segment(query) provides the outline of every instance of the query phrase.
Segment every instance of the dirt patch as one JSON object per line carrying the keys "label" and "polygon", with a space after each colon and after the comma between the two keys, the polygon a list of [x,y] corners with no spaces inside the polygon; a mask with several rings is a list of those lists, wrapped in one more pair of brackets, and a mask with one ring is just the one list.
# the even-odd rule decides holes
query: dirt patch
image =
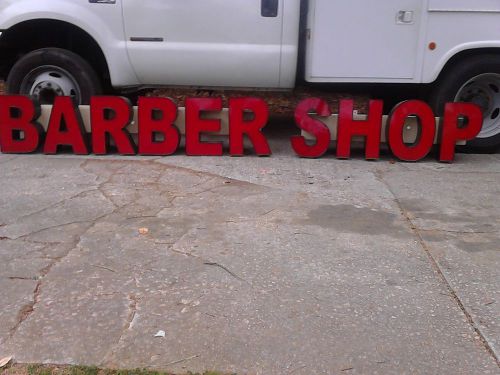
{"label": "dirt patch", "polygon": [[[313,97],[319,97],[328,101],[333,112],[338,112],[338,102],[342,99],[352,98],[355,102],[355,109],[362,112],[366,112],[368,100],[366,96],[335,92],[330,90],[324,90],[308,87],[299,87],[291,91],[255,91],[211,90],[189,89],[178,88],[172,89],[164,89],[144,90],[139,93],[143,96],[164,97],[168,97],[174,100],[177,104],[182,106],[187,97],[221,97],[226,108],[230,98],[246,97],[250,96],[257,97],[264,99],[268,105],[271,114],[275,115],[292,116],[297,105],[302,99]],[[0,94],[5,94],[5,85],[3,81],[0,81]]]}
{"label": "dirt patch", "polygon": [[347,93],[341,93],[326,89],[320,89],[309,87],[298,87],[291,91],[248,91],[226,90],[207,90],[185,89],[160,89],[145,91],[142,95],[149,96],[154,96],[169,97],[179,104],[184,103],[186,97],[221,97],[226,108],[228,104],[229,98],[233,98],[253,96],[264,99],[268,105],[271,114],[289,116],[293,114],[298,103],[306,98],[317,97],[324,99],[329,103],[332,112],[338,112],[338,104],[340,99],[354,99],[355,103],[355,110],[366,112],[368,100],[368,96],[355,95]]}

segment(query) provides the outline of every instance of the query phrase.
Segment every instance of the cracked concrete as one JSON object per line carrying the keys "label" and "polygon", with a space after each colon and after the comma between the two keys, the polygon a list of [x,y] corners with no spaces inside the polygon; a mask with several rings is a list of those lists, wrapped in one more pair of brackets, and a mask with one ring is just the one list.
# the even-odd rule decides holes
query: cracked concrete
{"label": "cracked concrete", "polygon": [[[0,156],[0,173],[3,182],[0,198],[0,299],[0,356],[13,354],[18,362],[81,364],[128,368],[145,367],[179,372],[213,370],[243,374],[415,373],[499,374],[500,328],[500,255],[498,243],[500,235],[500,155],[459,155],[456,164],[444,165],[431,161],[415,164],[392,163],[387,155],[380,162],[338,161],[332,157],[306,161],[292,155],[284,131],[270,135],[273,158],[193,158],[177,155],[168,158],[41,156]],[[165,338],[152,337],[161,329],[167,333]]]}

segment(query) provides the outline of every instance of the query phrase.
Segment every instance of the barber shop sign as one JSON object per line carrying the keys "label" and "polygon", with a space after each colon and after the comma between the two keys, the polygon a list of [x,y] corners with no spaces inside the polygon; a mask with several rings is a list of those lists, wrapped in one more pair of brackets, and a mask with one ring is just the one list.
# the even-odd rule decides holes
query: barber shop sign
{"label": "barber shop sign", "polygon": [[[41,106],[30,98],[23,96],[0,96],[0,148],[2,152],[20,154],[38,152],[54,155],[64,147],[79,155],[95,154],[103,155],[113,151],[123,155],[145,155],[168,156],[177,152],[181,141],[181,134],[176,124],[181,109],[169,98],[141,97],[135,110],[126,98],[103,96],[92,98],[88,109],[90,126],[85,127],[80,107],[76,107],[69,97],[56,97],[45,127],[40,124]],[[383,116],[383,102],[378,100],[369,101],[367,115],[357,116],[353,110],[353,100],[341,100],[339,114],[333,116],[327,102],[318,98],[308,98],[299,103],[295,112],[295,125],[302,131],[302,135],[292,136],[290,146],[300,158],[319,158],[331,152],[339,159],[350,158],[353,140],[364,139],[366,159],[375,160],[380,157],[380,145],[384,140],[395,157],[403,161],[419,161],[426,157],[436,143],[439,151],[438,161],[453,162],[457,142],[473,140],[481,130],[483,119],[480,107],[469,103],[450,103],[445,106],[443,118],[437,119],[431,108],[425,102],[414,100],[403,102],[396,106],[388,116]],[[222,98],[187,98],[182,109],[184,117],[185,154],[191,156],[222,156],[225,151],[231,156],[241,156],[245,155],[244,138],[251,142],[254,153],[260,156],[268,156],[272,153],[268,142],[262,131],[269,121],[268,105],[260,98],[230,98],[227,112],[229,148],[225,150],[222,141],[202,140],[204,135],[217,134],[221,132],[221,120],[206,115],[224,112]],[[409,120],[415,121],[417,127],[415,135],[411,141],[406,140],[404,134]],[[137,142],[135,142],[129,129],[134,122],[137,130]],[[335,118],[335,126],[327,125],[331,118]],[[334,139],[337,147],[330,147]]]}

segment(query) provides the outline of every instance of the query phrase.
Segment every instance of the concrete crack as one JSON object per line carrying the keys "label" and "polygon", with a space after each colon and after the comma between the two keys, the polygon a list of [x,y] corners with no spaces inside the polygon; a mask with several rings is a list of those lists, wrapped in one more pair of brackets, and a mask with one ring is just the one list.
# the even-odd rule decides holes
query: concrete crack
{"label": "concrete crack", "polygon": [[199,355],[194,355],[192,356],[178,360],[173,361],[166,364],[165,366],[169,366],[185,362],[199,357]]}
{"label": "concrete crack", "polygon": [[[101,183],[95,188],[81,192],[71,197],[65,199],[50,206],[19,218],[18,220],[39,213],[43,212],[48,209],[64,203],[64,202],[78,197],[89,192],[98,191],[114,206],[113,210],[90,220],[74,221],[74,222],[59,224],[44,228],[38,230],[16,238],[19,240],[32,236],[44,231],[74,224],[89,224],[76,237],[74,241],[68,243],[68,250],[62,255],[53,259],[50,263],[40,271],[40,275],[33,291],[33,296],[32,300],[21,308],[18,314],[17,320],[14,326],[10,329],[8,339],[12,339],[15,335],[23,323],[33,314],[40,299],[41,292],[43,287],[43,282],[54,266],[60,262],[74,250],[80,247],[83,237],[103,219],[112,215],[118,210],[122,208],[117,205],[99,189],[111,180],[113,176],[123,168],[113,172],[107,180]],[[130,295],[129,312],[126,325],[125,330],[129,329],[132,325],[136,314],[138,300],[134,295]],[[116,272],[108,267],[94,265],[94,267],[105,269],[111,272]],[[123,206],[125,207],[134,203],[132,202]],[[137,286],[137,279],[134,278]],[[86,163],[81,167],[83,168]]]}
{"label": "concrete crack", "polygon": [[496,234],[500,232],[496,231],[463,231],[455,230],[435,229],[431,229],[421,228],[415,227],[415,229],[421,232],[439,232],[444,233],[459,234],[463,234],[465,235],[470,234],[474,235],[475,234]]}
{"label": "concrete crack", "polygon": [[139,215],[138,216],[126,217],[126,220],[145,219],[152,218],[157,218],[157,215],[142,215],[144,216]]}
{"label": "concrete crack", "polygon": [[183,255],[189,257],[197,258],[199,259],[200,257],[189,252],[185,252],[178,250],[174,249],[173,247],[169,247],[169,250],[177,254]]}
{"label": "concrete crack", "polygon": [[378,181],[383,184],[392,196],[394,201],[397,205],[401,213],[417,239],[419,244],[430,261],[432,267],[435,272],[448,290],[450,298],[454,300],[462,312],[465,316],[467,321],[481,341],[482,345],[491,356],[498,366],[500,366],[500,361],[493,348],[483,334],[481,328],[476,323],[447,278],[436,259],[434,257],[423,237],[419,228],[415,225],[408,212],[403,206],[390,186],[384,179],[382,171],[378,170],[374,174]]}
{"label": "concrete crack", "polygon": [[90,264],[90,266],[101,269],[109,271],[113,273],[116,273],[116,271],[108,267],[103,266],[99,265]]}
{"label": "concrete crack", "polygon": [[125,167],[123,167],[111,173],[109,177],[104,181],[98,184],[97,189],[115,208],[115,209],[119,209],[120,207],[119,205],[115,203],[112,197],[107,194],[108,193],[104,191],[104,186],[107,184],[111,183],[111,181],[115,176],[117,174],[122,171]]}
{"label": "concrete crack", "polygon": [[111,180],[119,173],[124,169],[127,167],[123,166],[111,172],[107,179],[99,183],[97,183],[98,179],[99,179],[99,175],[87,169],[87,165],[89,164],[91,160],[87,160],[82,165],[81,163],[80,168],[86,172],[95,176],[95,180],[97,184],[95,190],[99,191],[103,196],[107,200],[117,209],[121,207],[120,206],[114,202],[113,198],[106,193],[103,188],[105,185],[111,183]]}
{"label": "concrete crack", "polygon": [[129,301],[129,313],[127,317],[127,320],[125,325],[124,330],[125,331],[129,330],[132,326],[137,313],[137,308],[139,300],[134,294],[130,294],[128,297]]}
{"label": "concrete crack", "polygon": [[203,185],[215,180],[218,177],[214,176],[212,176],[207,179],[200,182],[191,186],[190,188],[192,189]]}
{"label": "concrete crack", "polygon": [[23,323],[25,321],[29,318],[34,311],[35,305],[39,302],[41,286],[42,286],[42,280],[40,279],[37,283],[33,292],[33,300],[27,304],[22,307],[18,314],[16,324],[10,329],[9,334],[9,338],[12,338]]}
{"label": "concrete crack", "polygon": [[93,220],[83,220],[81,221],[75,221],[67,223],[64,223],[58,224],[40,229],[21,236],[11,240],[23,240],[28,237],[36,235],[45,231],[61,227],[77,224],[91,224]]}
{"label": "concrete crack", "polygon": [[[18,217],[17,217],[15,221],[18,222],[22,220],[23,219],[39,214],[63,204],[68,201],[78,198],[87,194],[98,190],[97,188],[93,188],[88,190],[87,190],[79,192],[79,193],[52,204],[34,212]],[[6,225],[5,223],[4,226]]]}
{"label": "concrete crack", "polygon": [[[41,270],[38,282],[37,283],[33,292],[33,300],[29,303],[22,307],[18,315],[17,321],[13,328],[9,331],[9,339],[11,339],[16,333],[20,327],[32,314],[35,310],[35,308],[39,301],[42,287],[43,281],[55,265],[62,261],[66,257],[75,249],[79,247],[83,236],[96,225],[98,221],[107,216],[111,215],[115,210],[110,213],[104,214],[92,221],[85,221],[82,223],[92,223],[88,228],[84,229],[82,233],[77,236],[74,242],[68,243],[68,250],[63,255],[56,258],[48,265]],[[18,238],[21,238],[41,232],[51,228],[45,228],[43,229]],[[72,222],[67,224],[57,225],[53,227],[58,227],[73,224]]]}
{"label": "concrete crack", "polygon": [[116,344],[110,350],[103,358],[102,365],[108,367],[112,365],[112,358],[116,353],[120,346],[123,340],[124,335],[133,327],[134,321],[137,315],[138,306],[140,299],[134,294],[129,294],[127,297],[129,301],[128,308],[128,312],[126,320],[121,333]]}
{"label": "concrete crack", "polygon": [[202,261],[204,265],[216,267],[220,268],[233,277],[251,286],[251,283],[246,280],[242,278],[226,267],[216,262],[209,261],[197,255],[193,254],[189,252],[185,252],[175,249],[174,246],[186,236],[190,232],[188,231],[178,239],[175,243],[166,243],[156,242],[156,244],[164,244],[168,245],[168,249],[174,253],[188,257],[198,259]]}
{"label": "concrete crack", "polygon": [[246,280],[240,277],[226,267],[218,263],[214,262],[204,262],[203,264],[205,265],[212,266],[220,268],[225,271],[233,277],[239,280],[249,284]]}

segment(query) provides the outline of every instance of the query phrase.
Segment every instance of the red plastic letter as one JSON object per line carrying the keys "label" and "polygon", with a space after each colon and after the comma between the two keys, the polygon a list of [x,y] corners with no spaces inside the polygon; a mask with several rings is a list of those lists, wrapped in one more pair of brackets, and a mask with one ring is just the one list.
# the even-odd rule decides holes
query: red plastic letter
{"label": "red plastic letter", "polygon": [[129,132],[125,128],[132,122],[133,116],[132,106],[126,98],[118,97],[104,97],[95,97],[91,98],[91,114],[92,142],[93,152],[98,155],[107,154],[111,137],[114,141],[119,153],[123,155],[136,155],[135,146]]}
{"label": "red plastic letter", "polygon": [[[267,156],[271,155],[271,151],[267,141],[261,131],[267,124],[269,114],[267,105],[262,99],[254,98],[238,98],[229,100],[229,117],[230,135],[229,139],[230,147],[230,154],[233,156],[240,156],[244,155],[244,135],[247,135],[252,143],[257,155],[262,156]],[[244,119],[245,112],[249,112],[253,114],[253,119],[249,120]]]}
{"label": "red plastic letter", "polygon": [[383,102],[378,100],[370,100],[369,105],[368,120],[357,121],[353,120],[353,112],[354,104],[353,100],[340,100],[340,109],[338,125],[337,158],[346,159],[350,158],[352,136],[365,136],[365,147],[366,159],[378,159],[380,155],[380,150],[381,132],[383,109]]}
{"label": "red plastic letter", "polygon": [[326,153],[330,144],[331,136],[329,129],[324,123],[319,120],[315,119],[310,116],[310,112],[315,112],[318,116],[327,117],[331,115],[327,102],[318,98],[309,98],[300,102],[295,111],[295,120],[298,127],[302,130],[312,135],[316,138],[316,143],[313,145],[309,145],[303,136],[293,136],[291,139],[291,143],[295,153],[301,157],[308,158],[316,158],[320,157]]}
{"label": "red plastic letter", "polygon": [[[480,107],[471,103],[448,103],[445,107],[444,119],[441,131],[441,139],[440,162],[452,162],[455,155],[455,147],[458,140],[472,140],[480,133],[483,123],[483,116]],[[460,127],[461,118],[466,118],[468,121],[466,126]]]}
{"label": "red plastic letter", "polygon": [[219,142],[200,142],[200,134],[208,132],[219,132],[221,128],[220,120],[216,119],[201,119],[200,116],[202,111],[211,111],[220,112],[222,109],[222,98],[186,98],[186,154],[190,156],[222,156],[223,152],[223,145]]}
{"label": "red plastic letter", "polygon": [[[431,150],[434,143],[436,132],[436,122],[434,114],[432,110],[426,103],[416,100],[411,100],[400,103],[394,108],[389,117],[387,131],[387,141],[390,149],[394,156],[404,161],[418,161],[426,157]],[[417,139],[414,144],[409,145],[404,143],[403,136],[403,132],[406,119],[412,115],[416,116],[419,126]]]}
{"label": "red plastic letter", "polygon": [[56,154],[58,146],[63,145],[67,145],[72,147],[74,153],[80,155],[88,155],[88,146],[85,141],[85,131],[79,110],[74,104],[70,97],[64,97],[60,96],[55,98],[49,122],[45,141],[44,150],[44,154]]}
{"label": "red plastic letter", "polygon": [[[144,155],[158,155],[162,156],[174,154],[178,148],[180,141],[180,134],[174,123],[177,117],[177,107],[169,98],[141,97],[138,102],[138,123],[139,131],[138,136],[139,150],[139,154]],[[163,134],[163,140],[160,141],[154,140],[157,133]]]}
{"label": "red plastic letter", "polygon": [[38,149],[43,132],[43,128],[35,120],[40,116],[40,107],[27,97],[23,96],[0,96],[0,144],[2,153],[31,153]]}

